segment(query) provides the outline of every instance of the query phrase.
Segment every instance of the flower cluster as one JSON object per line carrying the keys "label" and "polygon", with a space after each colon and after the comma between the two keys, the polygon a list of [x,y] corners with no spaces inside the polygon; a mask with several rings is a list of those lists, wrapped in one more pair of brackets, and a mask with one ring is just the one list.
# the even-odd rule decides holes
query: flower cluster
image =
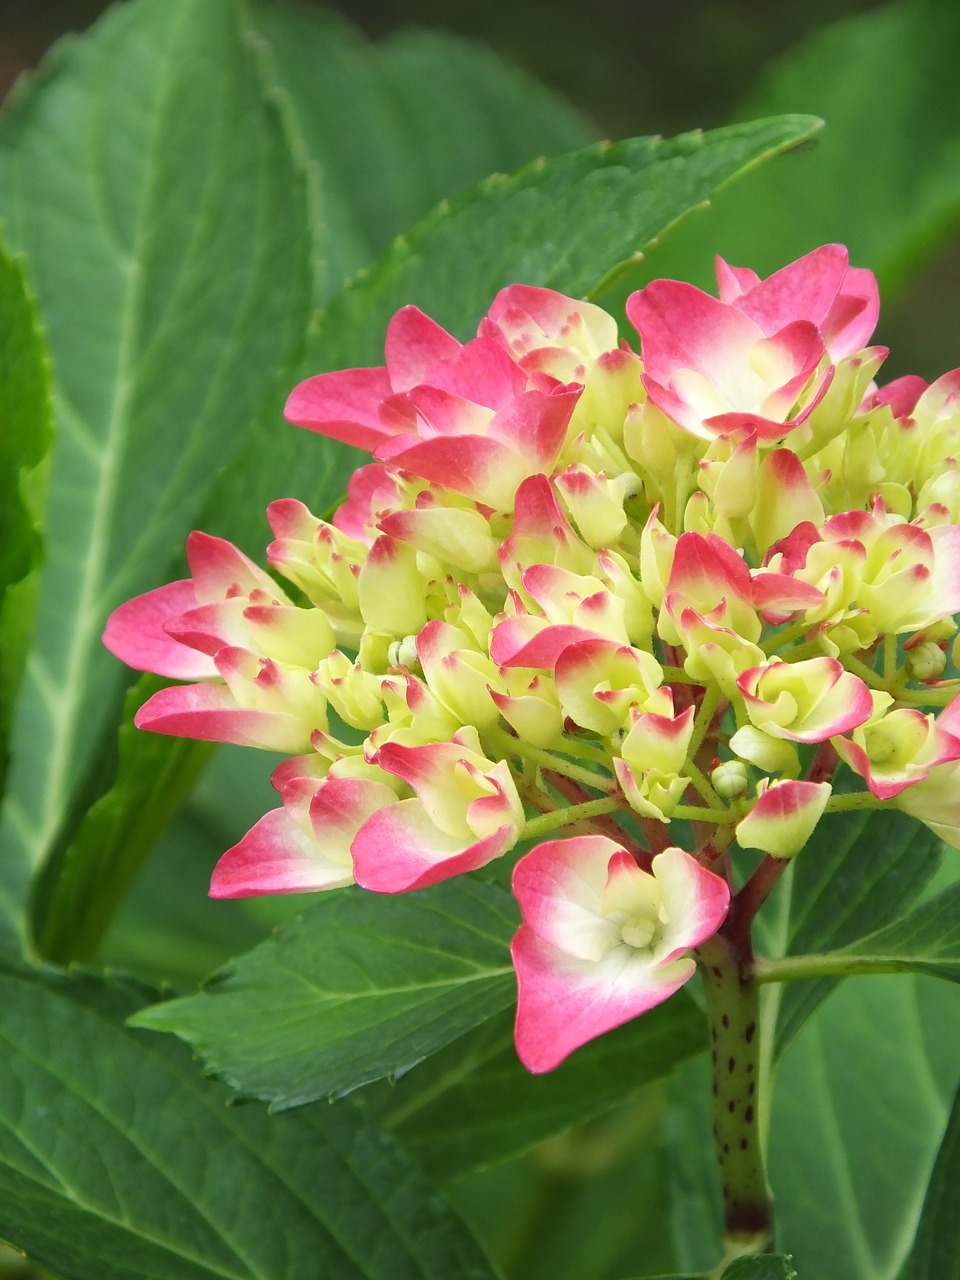
{"label": "flower cluster", "polygon": [[[432,884],[562,830],[518,859],[512,883],[524,917],[512,951],[519,976],[518,1051],[530,1070],[548,1070],[579,1045],[666,998],[693,974],[693,950],[724,925],[737,847],[784,860],[800,851],[824,813],[851,806],[898,805],[960,847],[960,706],[947,658],[960,601],[960,369],[929,386],[914,376],[877,388],[884,348],[869,345],[879,310],[875,278],[830,244],[764,279],[719,261],[719,298],[677,281],[655,280],[626,303],[640,351],[620,340],[614,319],[596,306],[522,284],[505,288],[465,345],[411,305],[389,322],[384,367],[319,374],[294,390],[286,411],[291,422],[372,452],[330,522],[290,498],[270,505],[269,574],[225,541],[195,532],[187,545],[191,577],[127,602],[108,622],[106,645],[132,666],[187,682],[159,691],[140,709],[137,725],[157,732],[250,745],[285,754],[273,777],[281,800],[217,865],[211,891],[217,897],[323,889],[352,883],[387,894]],[[833,794],[834,771],[842,760],[855,787]]]}

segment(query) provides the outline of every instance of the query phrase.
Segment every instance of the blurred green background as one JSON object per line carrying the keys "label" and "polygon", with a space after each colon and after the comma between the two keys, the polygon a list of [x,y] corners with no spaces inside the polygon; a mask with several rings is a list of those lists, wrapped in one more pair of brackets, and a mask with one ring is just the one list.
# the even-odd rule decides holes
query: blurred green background
{"label": "blurred green background", "polygon": [[[458,4],[443,0],[344,0],[330,5],[375,39],[412,23],[477,38],[566,95],[591,115],[602,131],[614,137],[648,133],[669,134],[695,127],[709,127],[726,121],[765,64],[826,23],[879,7],[876,0],[810,0],[804,5],[773,6],[760,0],[686,0],[682,3],[633,3],[629,0],[595,0],[589,7],[578,0],[491,0],[481,4]],[[108,6],[99,0],[4,0],[0,37],[0,96],[22,69],[36,63],[46,47],[62,34],[85,29]]]}
{"label": "blurred green background", "polygon": [[[410,24],[449,31],[482,42],[566,96],[592,119],[601,133],[612,138],[714,127],[750,113],[739,109],[770,76],[771,67],[825,27],[890,7],[875,0],[809,0],[808,4],[775,6],[756,0],[686,0],[682,3],[631,3],[627,0],[597,0],[589,7],[576,0],[490,0],[483,4],[451,4],[446,0],[340,0],[330,5],[375,40]],[[960,362],[960,253],[954,236],[945,246],[941,243],[895,299],[887,288],[878,340],[894,348],[884,378],[915,371],[930,379]],[[36,65],[49,45],[65,33],[84,31],[108,5],[99,0],[4,0],[0,34],[0,100],[22,71]],[[870,164],[871,147],[883,147],[882,138],[864,139],[864,163]],[[816,103],[799,102],[790,110],[817,110]]]}

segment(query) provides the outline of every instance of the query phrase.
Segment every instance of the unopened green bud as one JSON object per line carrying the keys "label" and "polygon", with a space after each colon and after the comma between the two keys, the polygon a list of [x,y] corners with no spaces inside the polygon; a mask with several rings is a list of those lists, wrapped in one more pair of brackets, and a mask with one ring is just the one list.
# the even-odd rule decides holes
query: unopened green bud
{"label": "unopened green bud", "polygon": [[911,676],[918,681],[924,682],[940,678],[946,666],[946,654],[937,643],[931,640],[927,640],[922,643],[910,649],[907,654],[907,663]]}
{"label": "unopened green bud", "polygon": [[731,800],[744,794],[747,790],[749,783],[749,777],[746,764],[741,760],[730,760],[720,764],[712,770],[710,777],[711,783],[718,795],[725,800]]}

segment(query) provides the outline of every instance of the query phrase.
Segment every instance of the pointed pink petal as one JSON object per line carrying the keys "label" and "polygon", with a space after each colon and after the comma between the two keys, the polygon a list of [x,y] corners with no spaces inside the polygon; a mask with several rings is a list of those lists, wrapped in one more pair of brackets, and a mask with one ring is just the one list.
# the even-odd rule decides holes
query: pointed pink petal
{"label": "pointed pink petal", "polygon": [[426,372],[424,380],[427,384],[496,411],[512,398],[524,392],[527,385],[527,376],[514,361],[501,343],[490,338],[480,337],[466,343],[455,358],[436,365]]}
{"label": "pointed pink petal", "polygon": [[719,298],[723,303],[732,303],[760,283],[760,278],[757,273],[748,268],[740,268],[732,266],[718,255],[715,260]]}
{"label": "pointed pink petal", "polygon": [[108,650],[135,670],[147,671],[174,679],[199,679],[216,674],[216,669],[210,657],[194,650],[172,638],[163,628],[168,620],[195,607],[197,602],[193,581],[189,579],[170,583],[127,601],[111,614],[103,634],[103,643]]}
{"label": "pointed pink petal", "polygon": [[648,376],[667,385],[671,373],[678,369],[696,369],[721,388],[727,383],[732,360],[739,359],[763,334],[759,327],[736,307],[725,304],[689,284],[668,280],[656,280],[626,300],[627,315],[641,336],[643,359]]}
{"label": "pointed pink petal", "polygon": [[283,593],[270,576],[234,545],[227,540],[194,530],[187,538],[186,553],[194,584],[195,598],[193,606],[219,602],[232,595],[247,594],[252,590],[263,589],[275,597],[285,599]]}
{"label": "pointed pink petal", "polygon": [[[498,661],[491,646],[491,656],[504,668],[525,668],[545,670],[553,670],[560,655],[571,643],[602,638],[598,633],[575,625],[558,624],[545,627],[513,653],[508,659]],[[496,633],[499,638],[500,627]]]}
{"label": "pointed pink petal", "polygon": [[344,866],[324,858],[318,846],[297,825],[283,808],[269,812],[234,846],[222,855],[212,874],[209,896],[218,899],[248,897],[268,894],[310,892],[343,886],[354,882],[349,864]]}
{"label": "pointed pink petal", "polygon": [[372,450],[381,441],[393,433],[384,426],[379,417],[379,405],[393,393],[386,368],[378,367],[345,370],[318,375],[302,382],[292,391],[285,405],[284,415],[289,422],[365,450]]}
{"label": "pointed pink petal", "polygon": [[843,245],[829,244],[816,249],[784,267],[756,285],[737,301],[736,305],[768,334],[773,334],[795,320],[807,320],[821,328],[839,292],[848,266],[848,253]]}
{"label": "pointed pink petal", "polygon": [[309,735],[300,719],[287,713],[259,711],[240,708],[227,688],[219,684],[192,684],[161,689],[141,706],[135,717],[135,726],[152,732],[207,741],[225,742],[291,754],[303,753],[309,746]]}
{"label": "pointed pink petal", "polygon": [[427,371],[438,362],[455,358],[461,349],[461,343],[413,304],[400,309],[389,322],[385,342],[385,354],[390,386],[394,392],[404,393],[423,382]]}
{"label": "pointed pink petal", "polygon": [[396,893],[432,885],[453,876],[485,865],[511,848],[516,838],[515,827],[504,826],[485,838],[468,845],[444,834],[429,820],[420,800],[408,798],[375,812],[360,829],[352,847],[356,880],[363,888],[384,893]]}
{"label": "pointed pink petal", "polygon": [[415,475],[497,509],[509,511],[516,491],[530,469],[515,451],[488,437],[466,435],[453,437],[439,437],[415,443],[389,455],[392,464]]}
{"label": "pointed pink petal", "polygon": [[692,958],[676,961],[662,968],[653,968],[646,953],[629,953],[625,947],[598,964],[569,956],[543,940],[525,923],[515,936],[511,948],[518,979],[518,1003],[515,1034],[517,1053],[525,1067],[533,1073],[549,1072],[581,1045],[661,1004],[693,976],[696,966]]}

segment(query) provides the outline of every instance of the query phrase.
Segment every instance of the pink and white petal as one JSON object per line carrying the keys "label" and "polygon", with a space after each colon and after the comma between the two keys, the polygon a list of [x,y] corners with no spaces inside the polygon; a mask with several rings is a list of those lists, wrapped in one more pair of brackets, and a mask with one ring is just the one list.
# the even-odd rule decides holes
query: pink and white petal
{"label": "pink and white petal", "polygon": [[736,307],[727,305],[687,283],[669,280],[656,280],[628,298],[626,305],[628,318],[640,334],[645,368],[652,378],[665,385],[674,371],[680,369],[696,369],[718,387],[724,387],[729,380],[734,364],[764,335],[762,330]]}
{"label": "pink and white petal", "polygon": [[713,935],[723,922],[729,909],[730,890],[726,880],[702,866],[688,853],[676,847],[670,847],[654,857],[652,864],[653,874],[661,885],[663,909],[667,919],[656,955],[657,964],[667,964]]}
{"label": "pink and white petal", "polygon": [[[410,393],[409,399],[415,408],[419,417],[417,435],[422,439],[430,439],[436,436],[486,436],[494,415],[490,409],[443,389],[431,386],[419,386]],[[403,441],[399,438],[393,445],[382,447],[378,452],[378,457],[387,457],[389,452],[399,452]]]}
{"label": "pink and white petal", "polygon": [[310,748],[310,733],[300,718],[287,713],[240,708],[230,691],[222,684],[192,684],[161,689],[139,708],[134,721],[136,727],[158,733],[207,741],[223,742],[292,754],[302,754]]}
{"label": "pink and white petal", "polygon": [[[491,657],[503,668],[524,668],[553,671],[561,653],[571,644],[582,641],[603,638],[598,632],[574,625],[558,624],[546,626],[512,653],[509,657],[501,660],[494,655],[494,644],[491,645]],[[502,627],[519,620],[512,619],[497,628],[494,634],[497,639]]]}
{"label": "pink and white petal", "polygon": [[619,937],[619,926],[601,916],[603,897],[611,860],[625,851],[616,842],[603,835],[574,837],[543,842],[519,859],[512,874],[512,891],[520,906],[524,922],[542,939],[572,956],[592,962],[598,961]]}
{"label": "pink and white petal", "polygon": [[829,244],[818,248],[780,269],[748,291],[735,304],[768,334],[774,334],[792,321],[803,319],[821,327],[838,295],[848,268],[848,253],[843,245]]}
{"label": "pink and white petal", "polygon": [[839,360],[862,349],[869,343],[879,318],[880,302],[877,279],[870,269],[849,267],[844,278],[841,292],[820,326],[832,359]]}
{"label": "pink and white petal", "polygon": [[696,603],[701,613],[713,607],[722,599],[732,595],[742,600],[749,600],[752,589],[750,571],[742,557],[724,540],[713,534],[705,535],[689,532],[681,535],[676,543],[670,575],[666,587],[667,594],[680,593]]}
{"label": "pink and white petal", "polygon": [[501,511],[510,511],[519,484],[529,473],[530,468],[520,455],[497,440],[485,436],[465,435],[453,437],[438,437],[409,444],[389,457],[393,465]]}
{"label": "pink and white petal", "polygon": [[693,958],[681,959],[659,968],[652,967],[649,954],[624,946],[616,948],[599,964],[571,957],[540,938],[527,924],[521,926],[510,947],[518,979],[518,1002],[515,1037],[518,1056],[526,1068],[535,1074],[550,1071],[583,1044],[662,1003],[692,977],[696,967]]}
{"label": "pink and white petal", "polygon": [[425,383],[493,410],[497,410],[526,389],[527,376],[498,340],[482,336],[464,344],[456,358],[439,363],[426,372]]}
{"label": "pink and white petal", "polygon": [[407,305],[394,314],[388,325],[385,340],[385,354],[390,386],[394,392],[404,393],[423,382],[428,371],[439,362],[454,359],[461,350],[460,342],[413,304]]}
{"label": "pink and white petal", "polygon": [[309,892],[339,887],[354,882],[348,858],[347,864],[327,857],[316,842],[307,836],[283,808],[265,814],[239,843],[224,853],[215,867],[208,896],[219,899],[255,896],[268,894]]}
{"label": "pink and white petal", "polygon": [[824,811],[832,790],[830,784],[801,781],[784,781],[767,789],[744,819],[736,827],[736,838],[741,847],[759,849],[780,858],[793,857],[806,844]]}
{"label": "pink and white petal", "polygon": [[269,575],[229,541],[194,530],[188,537],[186,544],[186,555],[193,579],[196,599],[193,606],[219,602],[235,594],[247,594],[258,589],[264,590],[274,597],[289,603],[280,588]]}
{"label": "pink and white petal", "polygon": [[347,484],[347,499],[337,509],[332,518],[332,524],[348,536],[368,545],[374,540],[376,526],[382,512],[392,510],[400,502],[400,492],[398,484],[390,468],[382,463],[371,463],[354,471]]}
{"label": "pink and white petal", "polygon": [[717,254],[715,262],[718,285],[718,294],[721,301],[725,303],[735,303],[743,294],[747,293],[761,282],[759,276],[753,269],[733,267]]}
{"label": "pink and white petal", "polygon": [[406,799],[379,810],[360,829],[352,845],[356,881],[362,888],[383,893],[395,893],[429,886],[461,873],[477,869],[503,854],[516,843],[515,827],[506,826],[471,844],[445,835],[432,824],[418,799]]}
{"label": "pink and white petal", "polygon": [[216,675],[216,669],[210,657],[179,642],[163,629],[168,620],[196,607],[197,601],[193,580],[187,579],[170,583],[131,599],[120,606],[109,617],[102,637],[105,647],[134,670],[147,671],[173,679],[190,680]]}
{"label": "pink and white petal", "polygon": [[581,385],[573,384],[569,386],[558,385],[546,391],[529,390],[508,400],[490,424],[490,433],[514,449],[527,461],[529,472],[548,472],[552,470],[562,448],[570,420],[582,391]]}
{"label": "pink and white petal", "polygon": [[392,388],[386,367],[342,370],[318,375],[302,382],[292,391],[285,404],[284,415],[289,422],[359,448],[372,451],[378,443],[393,433],[384,427],[378,412],[380,403],[391,395]]}
{"label": "pink and white petal", "polygon": [[601,351],[617,347],[617,327],[610,315],[595,305],[576,300],[551,289],[521,284],[514,284],[500,290],[488,312],[490,320],[496,323],[503,317],[508,316],[515,326],[522,315],[530,318],[541,331],[541,335],[526,334],[526,342],[521,335],[514,335],[527,350],[536,345],[543,345],[541,337],[567,339],[572,331],[578,335],[582,330],[592,335],[595,348]]}

